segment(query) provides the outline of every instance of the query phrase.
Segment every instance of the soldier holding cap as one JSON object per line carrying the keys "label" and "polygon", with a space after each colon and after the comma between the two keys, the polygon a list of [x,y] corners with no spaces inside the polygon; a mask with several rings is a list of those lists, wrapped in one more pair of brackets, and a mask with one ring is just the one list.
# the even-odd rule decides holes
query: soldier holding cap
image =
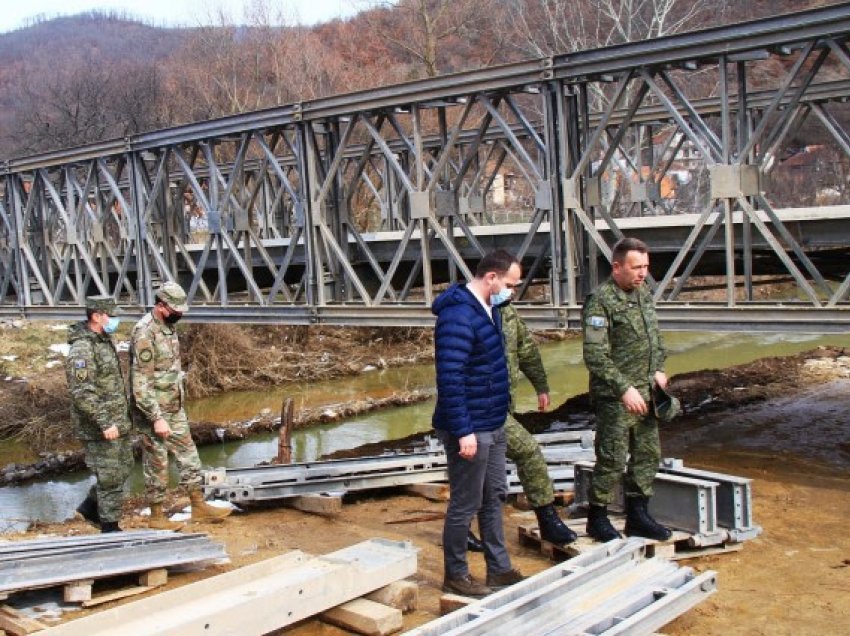
{"label": "soldier holding cap", "polygon": [[185,408],[184,374],[182,370],[176,324],[188,310],[187,295],[181,286],[173,282],[165,282],[156,292],[156,304],[134,327],[131,339],[131,377],[133,415],[142,443],[146,495],[151,506],[150,528],[178,530],[182,525],[169,520],[163,512],[163,504],[167,488],[169,455],[173,456],[177,464],[181,483],[188,491],[192,500],[192,520],[218,520],[228,515],[231,511],[205,504],[201,487],[201,465],[197,450],[191,436]]}
{"label": "soldier holding cap", "polygon": [[607,518],[607,505],[613,501],[615,488],[626,469],[624,486],[626,498],[626,534],[661,540],[668,540],[672,532],[651,518],[648,505],[661,455],[658,418],[672,419],[679,404],[671,399],[660,404],[652,399],[653,391],[658,395],[666,389],[668,381],[664,369],[665,353],[652,296],[644,283],[648,272],[649,257],[647,245],[634,238],[623,238],[612,248],[612,276],[587,297],[582,313],[584,362],[590,373],[590,393],[596,415],[596,461],[589,495],[590,507],[586,533],[604,543],[620,536]]}
{"label": "soldier holding cap", "polygon": [[84,446],[86,463],[97,480],[77,510],[85,519],[100,526],[102,533],[120,531],[118,523],[121,514],[126,482],[133,465],[131,437],[132,426],[129,414],[127,394],[117,352],[110,336],[118,326],[119,320],[115,315],[117,309],[115,300],[109,296],[91,296],[86,299],[86,319],[70,327],[68,341],[70,348],[66,364],[66,373],[71,399],[71,419],[77,436]]}

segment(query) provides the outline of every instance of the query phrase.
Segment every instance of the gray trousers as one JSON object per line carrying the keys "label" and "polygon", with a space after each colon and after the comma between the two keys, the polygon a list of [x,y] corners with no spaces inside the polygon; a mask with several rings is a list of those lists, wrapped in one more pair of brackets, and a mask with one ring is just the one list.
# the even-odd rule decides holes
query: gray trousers
{"label": "gray trousers", "polygon": [[469,572],[467,562],[467,537],[472,519],[477,515],[488,574],[499,574],[509,571],[512,567],[505,547],[502,512],[502,506],[507,494],[505,458],[506,448],[506,437],[503,426],[494,431],[476,432],[477,453],[470,461],[460,457],[458,439],[445,431],[437,430],[437,434],[444,446],[447,456],[450,491],[450,497],[443,530],[444,569],[446,578],[456,579],[465,577]]}

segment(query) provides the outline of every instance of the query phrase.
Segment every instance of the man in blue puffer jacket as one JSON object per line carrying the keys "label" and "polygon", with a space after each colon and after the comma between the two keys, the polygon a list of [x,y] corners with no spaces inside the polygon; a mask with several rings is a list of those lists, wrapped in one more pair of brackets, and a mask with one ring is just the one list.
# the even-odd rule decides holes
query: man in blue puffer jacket
{"label": "man in blue puffer jacket", "polygon": [[[432,423],[447,452],[450,490],[451,495],[443,530],[444,566],[445,570],[444,591],[479,597],[523,579],[522,575],[512,568],[505,546],[501,506],[506,496],[505,460],[506,442],[504,426],[510,403],[510,391],[500,315],[494,308],[509,298],[521,275],[520,265],[516,258],[504,250],[498,250],[485,256],[478,264],[473,280],[464,285],[455,283],[435,300],[432,310],[437,317],[435,332],[435,355],[438,396]],[[477,513],[487,569],[486,586],[470,575],[466,558],[467,536],[471,521]]]}

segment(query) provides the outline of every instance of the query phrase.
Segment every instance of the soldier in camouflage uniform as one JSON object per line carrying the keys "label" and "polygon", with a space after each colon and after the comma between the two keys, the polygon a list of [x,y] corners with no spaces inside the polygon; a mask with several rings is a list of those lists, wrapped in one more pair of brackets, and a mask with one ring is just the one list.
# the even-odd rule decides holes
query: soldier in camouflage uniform
{"label": "soldier in camouflage uniform", "polygon": [[66,374],[71,400],[71,419],[76,435],[84,447],[86,464],[97,480],[77,510],[85,519],[100,526],[102,533],[121,531],[118,523],[121,515],[126,483],[133,465],[132,444],[130,438],[132,429],[124,380],[117,352],[110,336],[120,321],[113,315],[117,309],[114,299],[108,296],[91,296],[86,299],[86,320],[70,326],[68,341],[70,348],[66,364]]}
{"label": "soldier in camouflage uniform", "polygon": [[625,469],[626,533],[664,541],[670,537],[670,531],[656,522],[649,514],[647,508],[661,454],[657,420],[651,408],[651,392],[656,385],[664,389],[668,385],[664,369],[665,353],[651,294],[644,283],[648,270],[649,257],[647,246],[637,239],[624,238],[613,247],[611,277],[586,298],[582,314],[584,361],[590,373],[590,394],[596,413],[596,462],[589,496],[590,508],[587,526],[588,535],[604,543],[620,536],[607,518],[607,505],[613,501],[614,491]]}
{"label": "soldier in camouflage uniform", "polygon": [[181,485],[188,490],[192,501],[192,520],[218,520],[228,515],[231,511],[206,504],[201,489],[201,463],[191,435],[185,408],[184,374],[182,370],[176,324],[188,310],[186,293],[177,283],[166,282],[156,291],[156,305],[135,325],[131,339],[131,378],[133,415],[142,443],[146,495],[151,506],[150,528],[178,530],[182,525],[169,521],[162,509],[168,483],[168,457],[173,456],[177,464]]}
{"label": "soldier in camouflage uniform", "polygon": [[506,456],[517,465],[518,475],[524,491],[537,516],[541,537],[548,541],[558,544],[570,543],[576,539],[576,534],[565,525],[559,517],[554,507],[554,490],[545,460],[536,440],[513,416],[516,408],[516,389],[520,376],[520,371],[528,378],[537,393],[539,410],[544,411],[549,405],[549,386],[539,351],[527,327],[511,303],[498,306],[502,319],[504,341],[509,374],[511,407],[505,425],[507,444]]}

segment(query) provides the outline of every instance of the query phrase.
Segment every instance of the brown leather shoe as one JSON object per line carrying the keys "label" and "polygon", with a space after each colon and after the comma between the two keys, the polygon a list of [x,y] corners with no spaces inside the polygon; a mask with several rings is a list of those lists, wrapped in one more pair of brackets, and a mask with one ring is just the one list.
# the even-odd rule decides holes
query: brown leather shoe
{"label": "brown leather shoe", "polygon": [[512,569],[505,572],[496,574],[488,573],[486,579],[486,585],[495,591],[522,581],[526,578],[517,569]]}
{"label": "brown leather shoe", "polygon": [[475,579],[468,573],[465,577],[453,579],[445,578],[442,587],[443,591],[447,592],[475,598],[481,598],[492,593],[493,590]]}

